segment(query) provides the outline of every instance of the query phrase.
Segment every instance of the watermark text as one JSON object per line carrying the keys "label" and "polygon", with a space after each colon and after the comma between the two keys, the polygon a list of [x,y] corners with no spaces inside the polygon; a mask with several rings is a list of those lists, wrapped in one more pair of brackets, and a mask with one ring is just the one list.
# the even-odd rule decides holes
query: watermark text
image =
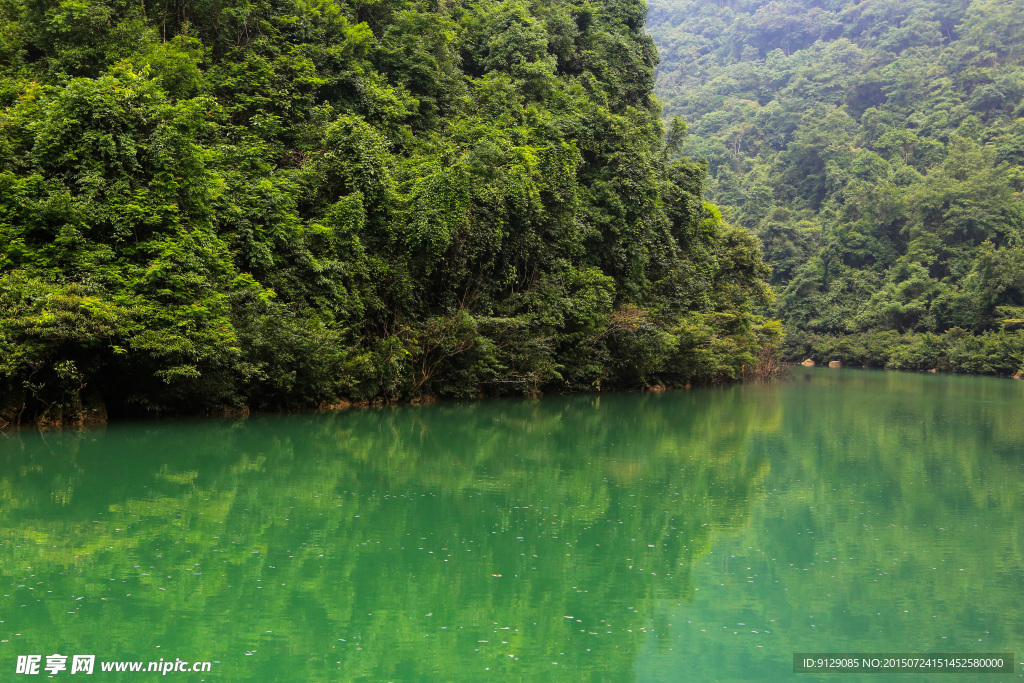
{"label": "watermark text", "polygon": [[91,675],[97,670],[104,672],[141,672],[167,674],[174,673],[211,672],[212,661],[190,661],[177,658],[172,660],[161,658],[157,661],[108,661],[102,660],[98,662],[95,655],[73,655],[69,656],[56,653],[51,655],[18,655],[15,668],[15,674],[35,675],[42,674],[56,675],[62,673]]}

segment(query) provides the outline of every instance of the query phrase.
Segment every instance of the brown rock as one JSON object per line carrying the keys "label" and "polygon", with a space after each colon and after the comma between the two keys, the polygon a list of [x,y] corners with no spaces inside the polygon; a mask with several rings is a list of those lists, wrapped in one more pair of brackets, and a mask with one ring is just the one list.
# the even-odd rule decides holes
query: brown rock
{"label": "brown rock", "polygon": [[814,361],[809,358],[804,361],[800,364],[806,367],[813,367],[816,365]]}
{"label": "brown rock", "polygon": [[225,417],[238,417],[247,418],[250,414],[250,408],[247,406],[243,406],[239,407],[228,407],[222,410],[222,415]]}
{"label": "brown rock", "polygon": [[829,368],[838,368],[842,367],[842,366],[841,362],[837,360],[829,361],[829,365],[828,363]]}
{"label": "brown rock", "polygon": [[106,407],[99,392],[93,392],[86,397],[82,402],[81,414],[80,420],[82,425],[93,425],[106,424],[108,420],[108,415]]}
{"label": "brown rock", "polygon": [[346,409],[351,407],[353,404],[348,401],[343,400],[336,403],[323,402],[318,406],[318,410],[323,411],[333,411]]}

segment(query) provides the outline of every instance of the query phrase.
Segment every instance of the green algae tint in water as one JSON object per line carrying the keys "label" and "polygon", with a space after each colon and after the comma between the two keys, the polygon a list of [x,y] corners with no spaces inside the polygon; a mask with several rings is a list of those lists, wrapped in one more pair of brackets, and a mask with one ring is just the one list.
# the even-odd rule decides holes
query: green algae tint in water
{"label": "green algae tint in water", "polygon": [[17,655],[96,654],[97,680],[153,680],[153,674],[101,674],[99,661],[213,660],[209,674],[169,673],[165,680],[258,681],[429,680],[835,680],[792,672],[793,652],[1017,652],[1017,673],[974,676],[987,682],[1020,677],[1024,623],[1024,383],[1002,380],[802,368],[782,383],[685,392],[493,401],[253,419],[120,424],[93,432],[17,432],[0,436],[0,680],[14,680]]}

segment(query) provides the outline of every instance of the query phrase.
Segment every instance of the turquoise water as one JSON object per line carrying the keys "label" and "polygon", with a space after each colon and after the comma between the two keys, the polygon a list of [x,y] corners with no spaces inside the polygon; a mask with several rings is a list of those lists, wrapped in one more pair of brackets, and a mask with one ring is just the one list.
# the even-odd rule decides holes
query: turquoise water
{"label": "turquoise water", "polygon": [[[792,674],[793,652],[1016,652],[1017,673],[975,675],[977,681],[1020,679],[1024,647],[1024,382],[983,378],[801,368],[779,383],[682,392],[496,400],[230,420],[191,420],[114,424],[98,430],[0,433],[0,680],[33,680],[15,675],[18,655],[94,654],[97,680],[153,680],[156,674],[101,673],[102,661],[211,661],[209,674],[171,672],[160,679],[225,681],[462,680],[833,680],[844,675]],[[901,674],[897,680],[965,680],[965,676]]]}

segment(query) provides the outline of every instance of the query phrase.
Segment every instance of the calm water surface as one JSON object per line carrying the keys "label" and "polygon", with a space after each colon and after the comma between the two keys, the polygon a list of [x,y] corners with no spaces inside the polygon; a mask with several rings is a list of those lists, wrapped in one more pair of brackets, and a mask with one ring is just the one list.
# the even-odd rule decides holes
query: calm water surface
{"label": "calm water surface", "polygon": [[[1020,680],[1024,646],[1024,383],[994,379],[802,368],[781,383],[699,391],[452,403],[314,415],[120,424],[86,432],[17,432],[0,436],[0,680],[33,680],[14,675],[17,654],[94,654],[101,660],[212,660],[211,674],[170,673],[163,680],[258,681],[431,680],[837,680],[792,672],[793,651],[1017,652],[1017,674],[975,676],[976,681]],[[153,674],[99,674],[93,680],[154,680]],[[963,676],[900,676],[898,680],[964,680]]]}

